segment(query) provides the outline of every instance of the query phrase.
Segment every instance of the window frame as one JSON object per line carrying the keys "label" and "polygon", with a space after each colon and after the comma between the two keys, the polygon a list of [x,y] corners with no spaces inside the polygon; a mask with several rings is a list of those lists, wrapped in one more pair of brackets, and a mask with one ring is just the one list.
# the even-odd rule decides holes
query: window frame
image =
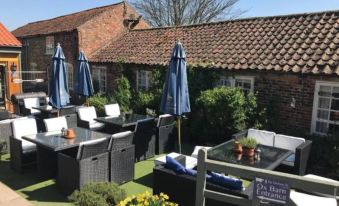
{"label": "window frame", "polygon": [[[339,82],[327,81],[316,81],[314,89],[313,104],[312,114],[311,127],[311,134],[326,135],[329,133],[316,132],[316,124],[318,120],[319,122],[317,115],[318,117],[319,101],[319,96],[320,86],[327,86],[331,87],[331,96],[333,92],[333,87],[339,87]],[[339,121],[334,121],[330,120],[331,107],[332,103],[332,97],[333,99],[332,95],[330,98],[329,107],[328,112],[329,110],[329,116],[327,120],[323,119],[322,118],[320,122],[325,122],[329,124],[334,124],[339,126]]]}
{"label": "window frame", "polygon": [[[255,77],[253,76],[232,76],[222,75],[219,80],[218,85],[219,86],[224,86],[228,87],[227,85],[224,85],[220,84],[222,80],[228,80],[230,82],[230,86],[229,87],[234,88],[236,87],[236,81],[239,80],[247,80],[247,81],[249,80],[251,85],[250,92],[251,93],[255,92],[254,91],[254,89]],[[241,88],[243,90],[244,88],[242,87],[238,87]]]}
{"label": "window frame", "polygon": [[[148,91],[150,87],[151,83],[150,84],[151,76],[151,71],[149,70],[139,69],[138,71],[137,69],[136,76],[136,87],[137,91],[142,90]],[[138,88],[140,87],[139,76],[139,75],[141,72],[145,72],[145,85],[144,87],[146,88]]]}
{"label": "window frame", "polygon": [[45,39],[45,54],[48,55],[52,55],[54,54],[55,44],[55,40],[54,36],[46,36]]}
{"label": "window frame", "polygon": [[[92,66],[92,79],[94,80],[96,77],[97,76],[99,84],[99,91],[94,91],[97,93],[106,94],[107,92],[107,67],[105,66]],[[102,85],[102,74],[104,74],[105,79],[104,81],[104,85]],[[96,72],[97,74],[97,75],[95,74]],[[105,90],[102,90],[103,89]]]}

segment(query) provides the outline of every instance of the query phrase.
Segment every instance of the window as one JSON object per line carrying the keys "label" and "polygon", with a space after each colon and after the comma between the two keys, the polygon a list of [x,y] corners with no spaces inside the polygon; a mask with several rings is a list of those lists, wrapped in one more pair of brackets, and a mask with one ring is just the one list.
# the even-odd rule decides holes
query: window
{"label": "window", "polygon": [[92,74],[93,82],[94,91],[97,93],[106,93],[107,89],[107,71],[106,67],[102,66],[93,66]]}
{"label": "window", "polygon": [[326,134],[331,131],[335,130],[338,131],[339,127],[339,83],[331,82],[316,82],[315,90],[313,108],[312,127],[312,133],[322,134]]}
{"label": "window", "polygon": [[53,55],[54,53],[54,36],[47,36],[46,39],[46,55]]}
{"label": "window", "polygon": [[232,77],[222,76],[219,81],[219,86],[233,87],[237,87],[241,88],[244,92],[246,94],[250,93],[248,92],[253,92],[254,88],[254,77],[246,76],[238,76]]}
{"label": "window", "polygon": [[152,71],[142,70],[138,70],[137,73],[137,90],[146,90],[146,91],[148,90],[150,86],[151,72]]}
{"label": "window", "polygon": [[66,63],[67,67],[67,82],[68,88],[69,90],[73,90],[74,87],[73,86],[74,78],[73,80],[74,76],[74,74],[73,76],[74,72],[73,65],[69,63]]}

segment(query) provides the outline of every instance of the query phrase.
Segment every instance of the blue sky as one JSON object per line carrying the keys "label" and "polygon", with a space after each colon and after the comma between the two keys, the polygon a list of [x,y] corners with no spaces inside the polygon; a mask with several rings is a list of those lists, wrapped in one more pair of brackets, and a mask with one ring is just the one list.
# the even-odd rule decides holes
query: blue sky
{"label": "blue sky", "polygon": [[[27,23],[50,18],[100,6],[112,4],[121,1],[119,0],[4,0],[2,3],[2,10],[0,13],[0,22],[6,25],[10,31]],[[240,0],[237,7],[249,11],[241,17],[269,16],[276,15],[311,12],[329,10],[339,10],[339,0]]]}

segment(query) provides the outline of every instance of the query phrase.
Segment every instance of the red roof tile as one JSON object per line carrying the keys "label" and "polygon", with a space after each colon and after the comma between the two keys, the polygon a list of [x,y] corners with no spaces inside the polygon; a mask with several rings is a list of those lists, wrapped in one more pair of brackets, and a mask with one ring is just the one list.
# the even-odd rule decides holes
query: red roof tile
{"label": "red roof tile", "polygon": [[339,11],[330,11],[326,12],[258,18],[241,19],[230,21],[187,26],[149,29],[131,31],[119,39],[112,42],[90,57],[91,62],[122,62],[136,64],[159,65],[167,65],[174,44],[177,38],[182,42],[186,52],[188,64],[199,67],[206,67],[228,69],[251,69],[313,73],[339,74]]}
{"label": "red roof tile", "polygon": [[2,23],[0,23],[0,46],[9,47],[21,47],[21,44],[12,33],[8,31]]}
{"label": "red roof tile", "polygon": [[46,20],[30,23],[17,29],[12,32],[17,37],[24,37],[38,35],[43,35],[60,32],[64,32],[71,31],[77,28],[85,23],[94,17],[106,11],[114,8],[123,3],[122,2],[115,4],[111,5],[87,10],[75,13]]}

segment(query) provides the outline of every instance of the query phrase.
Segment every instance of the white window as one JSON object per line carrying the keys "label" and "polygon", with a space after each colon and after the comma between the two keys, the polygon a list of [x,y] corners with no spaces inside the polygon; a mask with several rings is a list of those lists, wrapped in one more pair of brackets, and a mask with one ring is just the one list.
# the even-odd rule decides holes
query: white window
{"label": "white window", "polygon": [[314,97],[313,108],[312,127],[312,133],[322,134],[326,134],[331,131],[339,129],[339,82],[316,82]]}
{"label": "white window", "polygon": [[74,72],[73,65],[69,63],[66,63],[67,67],[67,82],[68,88],[69,90],[73,90],[74,87],[73,86],[74,78],[73,80],[74,76],[74,74],[73,76]]}
{"label": "white window", "polygon": [[107,89],[107,68],[103,66],[93,66],[92,73],[93,84],[94,90],[97,93],[106,93]]}
{"label": "white window", "polygon": [[54,53],[54,36],[47,36],[46,39],[46,55],[53,55]]}
{"label": "white window", "polygon": [[234,87],[238,87],[242,89],[245,93],[246,94],[250,93],[248,92],[253,92],[254,88],[254,77],[248,76],[236,76],[234,77],[222,76],[219,81],[218,86]]}
{"label": "white window", "polygon": [[138,70],[137,73],[137,90],[146,90],[146,91],[148,90],[150,86],[151,72],[152,71],[142,70]]}

